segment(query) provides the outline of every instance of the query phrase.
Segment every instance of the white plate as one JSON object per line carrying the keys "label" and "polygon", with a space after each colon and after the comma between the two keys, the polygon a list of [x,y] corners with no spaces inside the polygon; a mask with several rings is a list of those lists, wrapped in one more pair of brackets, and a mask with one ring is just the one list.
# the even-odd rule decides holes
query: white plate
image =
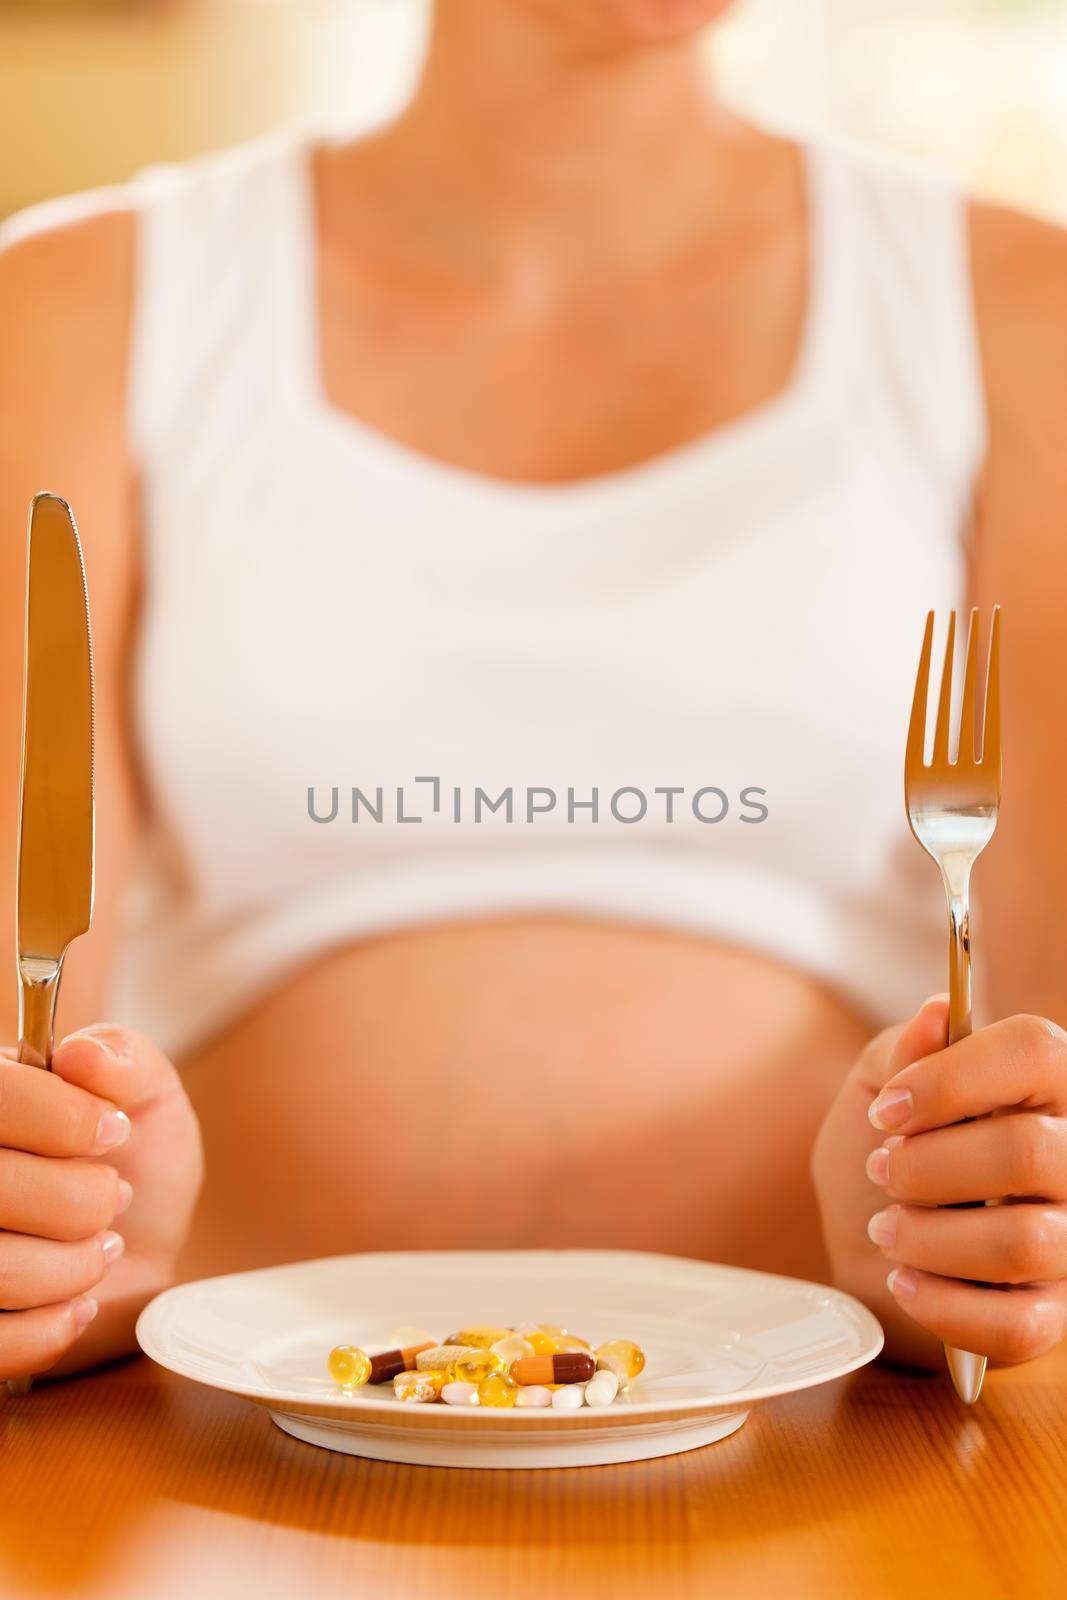
{"label": "white plate", "polygon": [[[374,1253],[324,1259],[181,1285],[160,1295],[141,1313],[136,1332],[142,1349],[164,1368],[267,1406],[279,1427],[307,1442],[374,1459],[438,1466],[517,1468],[604,1464],[669,1455],[710,1443],[739,1429],[754,1403],[833,1380],[873,1360],[883,1345],[878,1321],[858,1302],[830,1287],[647,1252],[575,1251]],[[326,1355],[338,1343],[380,1347],[399,1324],[423,1326],[443,1338],[465,1324],[521,1325],[530,1321],[564,1325],[595,1343],[614,1337],[635,1339],[647,1353],[646,1371],[611,1407],[570,1412],[466,1408],[397,1402],[388,1384],[341,1394],[325,1375]]]}

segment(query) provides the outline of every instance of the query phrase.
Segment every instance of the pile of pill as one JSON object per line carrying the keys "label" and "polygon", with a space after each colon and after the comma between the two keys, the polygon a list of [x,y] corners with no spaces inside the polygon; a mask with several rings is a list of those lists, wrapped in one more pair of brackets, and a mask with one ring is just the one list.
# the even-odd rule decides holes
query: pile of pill
{"label": "pile of pill", "polygon": [[645,1367],[645,1353],[634,1342],[615,1338],[596,1346],[556,1325],[539,1324],[514,1328],[478,1325],[462,1328],[443,1341],[418,1328],[397,1328],[389,1339],[390,1348],[374,1353],[346,1344],[331,1351],[327,1364],[329,1376],[345,1393],[367,1384],[392,1383],[395,1396],[401,1402],[496,1407],[573,1409],[608,1406]]}

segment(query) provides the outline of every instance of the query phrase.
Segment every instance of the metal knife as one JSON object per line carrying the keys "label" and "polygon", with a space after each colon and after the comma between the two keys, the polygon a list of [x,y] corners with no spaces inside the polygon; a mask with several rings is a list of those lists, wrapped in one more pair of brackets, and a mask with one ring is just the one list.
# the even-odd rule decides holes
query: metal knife
{"label": "metal knife", "polygon": [[[93,684],[89,611],[82,550],[70,505],[51,493],[35,495],[29,514],[23,725],[17,883],[17,956],[20,991],[18,1060],[47,1069],[51,1063],[56,1005],[64,958],[71,941],[88,930],[92,917],[94,873]],[[30,1380],[10,1380],[11,1393],[27,1393]]]}

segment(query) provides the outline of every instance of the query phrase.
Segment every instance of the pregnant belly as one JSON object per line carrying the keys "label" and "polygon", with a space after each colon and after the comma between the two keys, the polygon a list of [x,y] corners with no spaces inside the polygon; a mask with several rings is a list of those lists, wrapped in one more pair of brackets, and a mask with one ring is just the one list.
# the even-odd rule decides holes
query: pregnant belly
{"label": "pregnant belly", "polygon": [[835,998],[804,977],[752,954],[677,935],[569,920],[538,919],[424,929],[353,946],[298,974],[242,1023],[186,1064],[185,1077],[204,1129],[208,1176],[185,1271],[197,1274],[321,1254],[368,1249],[593,1245],[656,1249],[799,1272],[823,1270],[806,1163],[825,1106],[871,1029]]}

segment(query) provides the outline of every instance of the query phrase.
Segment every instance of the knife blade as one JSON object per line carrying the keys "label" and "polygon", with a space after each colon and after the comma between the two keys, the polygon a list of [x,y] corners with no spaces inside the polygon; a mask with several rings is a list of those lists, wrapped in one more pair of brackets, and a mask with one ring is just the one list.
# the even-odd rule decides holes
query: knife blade
{"label": "knife blade", "polygon": [[88,930],[92,915],[94,870],[93,681],[88,600],[81,547],[74,518],[67,502],[52,493],[37,494],[29,508],[23,733],[18,851],[17,902],[18,973],[20,986],[19,1061],[46,1068],[50,1066],[56,1004],[64,957],[71,941]]}
{"label": "knife blade", "polygon": [[[88,599],[80,541],[71,508],[63,498],[42,492],[30,504],[28,540],[23,721],[17,876],[17,963],[20,993],[18,1060],[47,1070],[51,1064],[56,1006],[64,958],[69,944],[90,927],[93,901],[95,823],[93,777],[93,673]],[[8,1379],[8,1394],[18,1398],[30,1393],[32,1377]]]}

